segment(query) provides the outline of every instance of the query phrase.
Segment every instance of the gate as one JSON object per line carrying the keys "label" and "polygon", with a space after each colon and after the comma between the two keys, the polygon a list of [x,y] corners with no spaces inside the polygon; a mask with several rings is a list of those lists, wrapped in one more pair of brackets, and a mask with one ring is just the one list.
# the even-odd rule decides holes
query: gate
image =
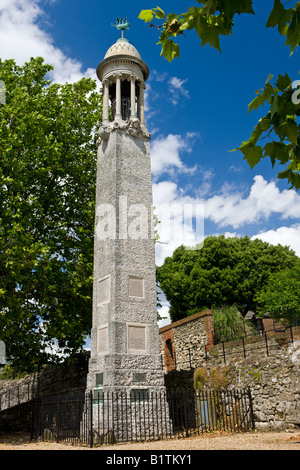
{"label": "gate", "polygon": [[254,429],[253,408],[250,388],[243,390],[222,391],[218,392],[209,390],[195,393],[189,390],[184,390],[180,393],[168,392],[156,392],[145,394],[136,394],[121,392],[104,392],[100,395],[93,396],[93,392],[61,397],[41,398],[32,402],[32,426],[31,439],[37,439],[52,440],[93,446],[125,442],[179,438],[198,435],[208,431],[224,430],[231,432],[244,432]]}

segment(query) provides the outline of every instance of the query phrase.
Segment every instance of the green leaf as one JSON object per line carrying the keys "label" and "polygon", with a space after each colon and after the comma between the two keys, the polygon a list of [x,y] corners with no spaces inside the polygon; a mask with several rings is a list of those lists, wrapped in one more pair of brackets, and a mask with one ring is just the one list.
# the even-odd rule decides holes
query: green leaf
{"label": "green leaf", "polygon": [[300,43],[300,11],[296,10],[293,15],[292,20],[288,28],[286,36],[287,36],[287,39],[285,44],[290,46],[292,53],[297,45],[298,47]]}
{"label": "green leaf", "polygon": [[286,72],[285,75],[278,75],[278,78],[276,82],[276,87],[281,91],[285,90],[292,82],[292,81]]}
{"label": "green leaf", "polygon": [[269,83],[273,76],[274,75],[270,74],[269,75],[265,83],[265,85],[262,93],[255,97],[255,99],[249,104],[248,113],[250,113],[253,109],[257,110],[259,106],[261,106],[265,104],[265,102],[270,100],[272,96],[272,95],[276,94],[276,89]]}
{"label": "green leaf", "polygon": [[274,115],[277,111],[278,103],[278,96],[276,93],[276,95],[272,97],[272,104],[270,110],[271,115],[271,119],[272,119]]}
{"label": "green leaf", "polygon": [[166,16],[163,10],[158,6],[155,9],[155,13],[156,17],[160,19],[164,19]]}
{"label": "green leaf", "polygon": [[201,35],[201,47],[208,43],[211,47],[218,49],[221,52],[219,35],[215,27],[208,24],[204,26],[203,31]]}
{"label": "green leaf", "polygon": [[289,140],[295,144],[296,146],[298,143],[299,130],[297,125],[294,121],[288,120],[286,126],[286,134]]}
{"label": "green leaf", "polygon": [[218,8],[218,0],[206,0],[202,9],[203,13],[208,17],[214,15]]}
{"label": "green leaf", "polygon": [[272,27],[278,27],[278,30],[280,34],[285,34],[285,32],[286,24],[290,21],[293,10],[291,9],[286,10],[282,4],[280,0],[274,0],[274,5],[272,10],[269,16],[266,26],[267,28]]}
{"label": "green leaf", "polygon": [[283,171],[277,174],[277,178],[282,179],[288,179],[288,181],[291,181],[292,175],[292,169],[289,168],[289,169]]}
{"label": "green leaf", "polygon": [[259,163],[259,162],[263,156],[263,150],[261,146],[248,145],[243,147],[241,145],[240,149],[244,155],[244,160],[248,160],[247,161],[251,169],[253,169],[255,165]]}
{"label": "green leaf", "polygon": [[[198,21],[199,18],[201,18],[200,10],[195,7],[190,7],[187,12],[183,13],[182,16],[181,25],[180,29],[183,30],[189,29],[188,30],[195,28],[196,30],[196,20]],[[205,17],[203,16],[202,16],[205,23],[207,22]]]}
{"label": "green leaf", "polygon": [[145,21],[146,22],[150,22],[152,21],[154,17],[154,13],[153,10],[142,10],[139,15],[138,18]]}
{"label": "green leaf", "polygon": [[163,55],[170,63],[176,57],[180,58],[180,51],[179,47],[173,40],[169,39],[166,39],[162,44],[162,48],[161,55]]}
{"label": "green leaf", "polygon": [[265,145],[264,150],[265,156],[269,156],[271,160],[272,164],[272,168],[275,164],[275,159],[279,160],[281,164],[286,164],[289,160],[289,155],[288,146],[281,142],[272,141],[274,142],[270,142]]}
{"label": "green leaf", "polygon": [[261,95],[256,96],[252,102],[248,105],[248,113],[250,113],[253,109],[257,110],[259,106],[260,106],[264,105],[265,101],[263,94],[259,94]]}
{"label": "green leaf", "polygon": [[255,14],[255,13],[252,7],[253,3],[252,0],[230,0],[232,1],[224,0],[218,0],[218,5],[220,12],[227,16],[228,18],[232,18],[236,14],[240,14],[244,13]]}
{"label": "green leaf", "polygon": [[276,27],[279,23],[281,18],[284,13],[284,7],[281,2],[280,0],[274,0],[274,3],[273,8],[271,12],[267,21],[266,27],[268,28],[271,27]]}

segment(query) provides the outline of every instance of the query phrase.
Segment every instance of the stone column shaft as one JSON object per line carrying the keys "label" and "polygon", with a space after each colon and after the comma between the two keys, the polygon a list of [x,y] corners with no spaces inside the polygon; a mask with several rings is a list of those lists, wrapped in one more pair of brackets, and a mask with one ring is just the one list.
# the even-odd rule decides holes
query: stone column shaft
{"label": "stone column shaft", "polygon": [[104,124],[108,124],[109,122],[109,85],[107,80],[106,79],[103,83],[103,122]]}
{"label": "stone column shaft", "polygon": [[116,80],[116,110],[115,119],[122,119],[121,108],[121,75],[117,75]]}
{"label": "stone column shaft", "polygon": [[130,80],[131,82],[131,118],[137,117],[136,116],[135,105],[135,78],[133,77],[132,76]]}
{"label": "stone column shaft", "polygon": [[145,126],[145,120],[144,103],[144,93],[145,85],[144,83],[140,83],[140,93],[139,104],[140,114],[140,122],[142,126]]}

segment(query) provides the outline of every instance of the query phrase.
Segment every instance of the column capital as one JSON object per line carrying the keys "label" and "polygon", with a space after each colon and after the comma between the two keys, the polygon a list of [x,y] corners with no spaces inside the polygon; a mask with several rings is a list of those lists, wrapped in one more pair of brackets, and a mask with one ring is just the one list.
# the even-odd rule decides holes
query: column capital
{"label": "column capital", "polygon": [[121,82],[122,74],[120,73],[115,73],[116,81],[116,105],[115,120],[122,120],[121,105]]}
{"label": "column capital", "polygon": [[132,81],[137,81],[137,79],[135,75],[133,74],[132,73],[129,77],[129,80]]}
{"label": "column capital", "polygon": [[121,72],[116,72],[118,73],[115,73],[111,76],[115,79],[121,79],[123,75]]}

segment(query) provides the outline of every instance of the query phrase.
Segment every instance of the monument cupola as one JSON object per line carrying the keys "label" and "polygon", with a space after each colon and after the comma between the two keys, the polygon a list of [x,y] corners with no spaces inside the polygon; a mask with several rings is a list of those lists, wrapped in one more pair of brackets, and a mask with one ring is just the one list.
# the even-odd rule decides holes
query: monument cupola
{"label": "monument cupola", "polygon": [[[126,18],[117,19],[116,28],[122,32],[122,37],[114,44],[109,48],[104,58],[99,64],[97,68],[97,75],[103,86],[103,121],[99,131],[100,136],[103,140],[107,140],[111,130],[118,128],[125,130],[131,135],[136,136],[140,135],[149,138],[150,136],[145,126],[144,105],[144,98],[145,82],[149,75],[149,71],[148,67],[141,57],[138,51],[124,36],[124,31],[130,28]],[[108,108],[111,107],[111,115]]]}

